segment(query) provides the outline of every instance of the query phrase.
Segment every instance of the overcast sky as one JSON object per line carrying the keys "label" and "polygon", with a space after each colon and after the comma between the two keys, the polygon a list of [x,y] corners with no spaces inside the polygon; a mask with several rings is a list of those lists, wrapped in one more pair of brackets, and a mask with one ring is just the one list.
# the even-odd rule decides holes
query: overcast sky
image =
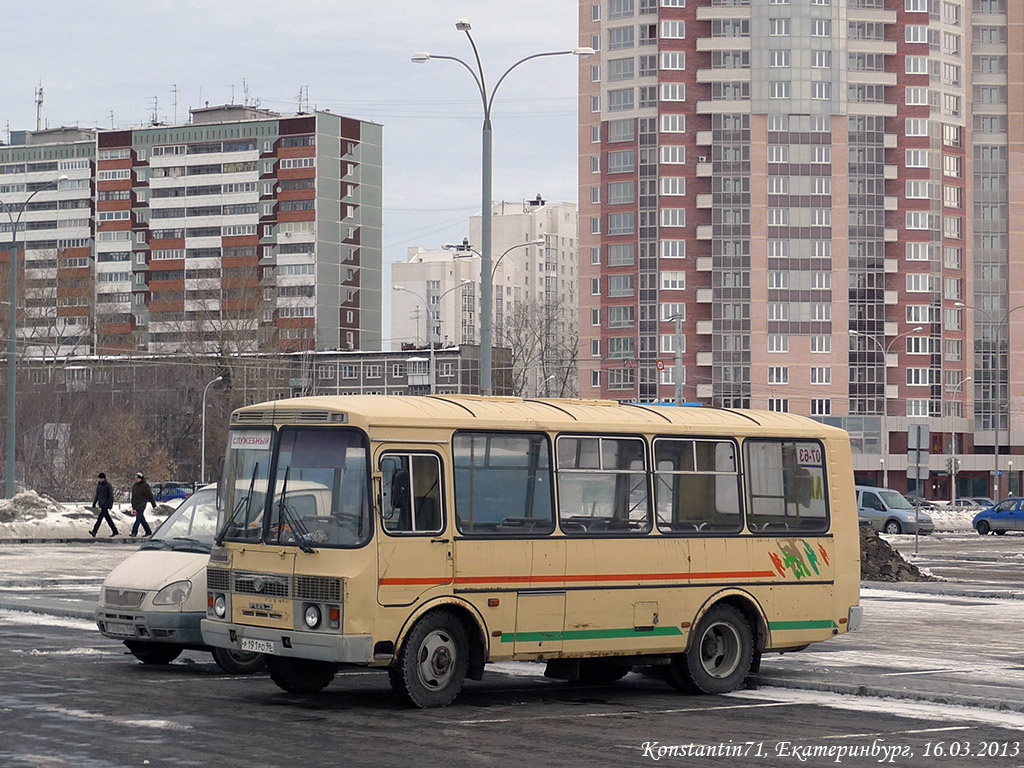
{"label": "overcast sky", "polygon": [[[469,42],[453,27],[457,19],[469,18],[491,87],[509,65],[531,53],[577,47],[577,2],[562,0],[279,0],[102,0],[95,2],[36,0],[4,4],[1,91],[3,131],[35,128],[34,88],[41,83],[44,89],[43,119],[51,127],[70,125],[125,128],[150,122],[156,101],[160,121],[174,122],[174,89],[177,85],[177,121],[187,122],[189,107],[245,101],[245,90],[265,108],[294,114],[301,86],[308,86],[309,105],[384,125],[384,265],[404,258],[408,245],[436,247],[468,235],[468,217],[480,210],[480,133],[483,107],[469,73],[455,62],[410,63],[411,54],[421,51],[473,59]],[[515,201],[541,194],[553,202],[576,200],[576,58],[568,56],[528,61],[503,83],[494,110],[494,198]],[[385,302],[389,302],[390,271],[385,265]],[[389,347],[390,320],[384,315],[385,348]]]}

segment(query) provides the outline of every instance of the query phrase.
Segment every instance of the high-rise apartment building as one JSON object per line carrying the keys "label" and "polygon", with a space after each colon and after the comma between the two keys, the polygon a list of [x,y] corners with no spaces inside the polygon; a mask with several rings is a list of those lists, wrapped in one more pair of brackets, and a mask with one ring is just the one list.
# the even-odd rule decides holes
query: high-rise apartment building
{"label": "high-rise apartment building", "polygon": [[[381,316],[381,126],[324,112],[289,117],[237,104],[193,110],[190,124],[106,131],[68,129],[13,133],[10,146],[0,146],[0,199],[20,222],[17,245],[24,250],[24,307],[16,332],[29,355],[108,354],[127,352],[180,353],[320,349],[380,349]],[[9,258],[9,238],[4,238],[0,258]],[[1,221],[0,231],[11,232],[11,221]],[[38,191],[24,212],[19,204]]]}
{"label": "high-rise apartment building", "polygon": [[[520,202],[494,202],[492,210],[492,249],[494,346],[510,349],[512,370],[498,373],[509,379],[513,393],[527,395],[575,395],[576,377],[574,363],[577,331],[578,241],[576,204],[569,203],[551,204],[539,196]],[[393,264],[392,346],[395,350],[402,344],[426,345],[432,342],[453,345],[478,343],[480,275],[480,258],[474,249],[480,242],[481,215],[470,217],[467,243],[445,251],[411,247],[406,261]]]}
{"label": "high-rise apartment building", "polygon": [[[852,432],[858,476],[903,488],[908,484],[931,497],[950,498],[946,455],[962,458],[959,493],[1006,492],[990,485],[994,468],[1007,469],[1006,453],[1024,451],[1024,433],[1011,431],[1011,418],[1024,403],[1020,358],[1024,297],[1021,226],[1008,217],[1020,188],[1008,182],[1022,167],[1024,79],[1024,5],[1006,0],[580,0],[580,43],[598,49],[600,57],[580,61],[581,394],[620,399],[670,399],[674,396],[675,319],[683,321],[684,398],[723,407],[754,407],[805,414],[839,423]],[[917,485],[907,457],[907,429],[918,422],[930,427],[930,479]]]}

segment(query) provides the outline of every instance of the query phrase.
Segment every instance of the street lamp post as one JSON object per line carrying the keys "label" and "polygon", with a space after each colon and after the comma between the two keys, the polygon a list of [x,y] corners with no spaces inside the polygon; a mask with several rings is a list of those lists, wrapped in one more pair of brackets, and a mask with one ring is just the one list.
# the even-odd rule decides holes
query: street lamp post
{"label": "street lamp post", "polygon": [[883,396],[881,425],[883,441],[881,463],[883,474],[883,487],[888,487],[888,466],[885,460],[889,458],[889,435],[887,423],[888,400],[887,391],[887,358],[892,347],[900,338],[923,330],[923,326],[918,326],[893,337],[889,344],[884,346],[875,336],[851,329],[849,331],[850,336],[860,336],[870,339],[882,353],[883,385]]}
{"label": "street lamp post", "polygon": [[[957,495],[957,486],[959,455],[962,451],[960,446],[958,446],[958,431],[951,428],[951,447],[950,451],[952,459],[950,468],[951,486],[950,497],[952,501],[956,501]],[[957,402],[957,398],[963,391],[963,386],[968,382],[972,381],[973,377],[968,376],[961,380],[953,390],[953,403]],[[963,418],[962,407],[962,400],[961,402],[961,413],[959,418]],[[957,419],[956,414],[951,414],[951,419]]]}
{"label": "street lamp post", "polygon": [[17,234],[22,216],[30,202],[38,193],[56,186],[69,177],[63,175],[31,193],[21,205],[17,218],[14,218],[11,208],[1,200],[0,204],[11,222],[11,240],[10,255],[8,348],[7,371],[7,401],[6,448],[7,452],[6,469],[6,498],[13,498],[15,494],[16,404],[16,359],[17,293],[16,289],[18,256],[17,241]]}
{"label": "street lamp post", "polygon": [[525,57],[512,64],[498,79],[495,86],[488,92],[484,71],[478,49],[471,33],[471,26],[468,20],[463,19],[456,22],[456,29],[465,33],[473,50],[476,69],[458,57],[420,52],[412,56],[413,63],[424,63],[433,59],[454,61],[466,68],[473,78],[481,97],[483,109],[482,142],[482,182],[481,197],[482,201],[481,240],[481,363],[480,386],[482,394],[490,395],[492,387],[492,284],[493,274],[491,266],[492,189],[492,126],[491,117],[495,94],[503,81],[514,69],[527,61],[542,57],[565,55],[589,56],[594,54],[594,48],[577,48],[569,50],[536,53]]}
{"label": "street lamp post", "polygon": [[[1001,497],[1001,485],[999,474],[1000,440],[1000,424],[1005,411],[1007,426],[1007,442],[1009,451],[1010,433],[1009,394],[1004,398],[1002,393],[1001,370],[1000,360],[1001,354],[999,346],[1002,338],[1002,329],[1005,325],[1007,329],[1007,343],[1009,348],[1009,319],[1011,314],[1017,310],[1024,309],[1024,305],[1015,306],[1006,310],[998,324],[994,323],[991,315],[987,310],[960,302],[955,302],[955,306],[982,312],[996,328],[995,351],[994,357],[996,414],[994,422],[994,455],[993,480],[992,486],[994,499],[997,503]],[[1009,388],[1009,368],[1007,364],[1007,391]]]}
{"label": "street lamp post", "polygon": [[[429,368],[429,386],[431,395],[435,393],[436,385],[435,365],[433,321],[428,302],[423,296],[416,292],[402,286],[393,285],[394,292],[406,292],[414,296],[422,302],[424,310],[427,314],[428,326]],[[441,293],[438,297],[438,301],[439,305],[444,296],[453,291],[464,287],[473,281],[468,280],[462,280],[459,284]]]}
{"label": "street lamp post", "polygon": [[210,386],[219,381],[224,380],[222,374],[206,384],[204,388],[202,399],[201,450],[200,484],[205,486],[205,452],[206,442],[205,438],[206,428],[206,398],[207,392]]}
{"label": "street lamp post", "polygon": [[667,319],[675,321],[675,366],[674,370],[675,384],[675,398],[674,402],[677,407],[682,405],[682,375],[683,371],[682,354],[682,323],[684,319],[684,315],[680,314],[674,314]]}

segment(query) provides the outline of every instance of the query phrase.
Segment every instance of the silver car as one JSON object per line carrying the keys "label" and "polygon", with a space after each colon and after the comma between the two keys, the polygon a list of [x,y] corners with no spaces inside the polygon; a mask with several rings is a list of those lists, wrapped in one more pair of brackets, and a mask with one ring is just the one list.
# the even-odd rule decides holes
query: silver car
{"label": "silver car", "polygon": [[889,534],[931,534],[934,530],[934,522],[928,514],[916,510],[902,494],[892,489],[857,486],[858,517],[864,523],[869,524],[876,530]]}

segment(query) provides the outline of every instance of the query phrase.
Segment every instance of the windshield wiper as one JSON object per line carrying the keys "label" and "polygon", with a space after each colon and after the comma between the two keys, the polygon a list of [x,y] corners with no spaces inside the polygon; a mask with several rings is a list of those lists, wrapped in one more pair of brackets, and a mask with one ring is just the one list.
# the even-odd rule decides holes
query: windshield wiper
{"label": "windshield wiper", "polygon": [[[280,499],[278,507],[278,517],[279,527],[286,515],[295,533],[295,537],[297,545],[303,552],[312,554],[316,551],[309,545],[308,541],[310,537],[309,531],[294,512],[285,504],[290,467],[286,468],[282,485]],[[280,542],[280,530],[277,537]]]}
{"label": "windshield wiper", "polygon": [[254,485],[259,465],[259,462],[255,462],[248,492],[246,496],[237,503],[220,531],[215,539],[215,545],[221,546],[229,528],[231,526],[239,512],[244,506],[246,513],[245,518],[248,522],[249,516],[249,512]]}

